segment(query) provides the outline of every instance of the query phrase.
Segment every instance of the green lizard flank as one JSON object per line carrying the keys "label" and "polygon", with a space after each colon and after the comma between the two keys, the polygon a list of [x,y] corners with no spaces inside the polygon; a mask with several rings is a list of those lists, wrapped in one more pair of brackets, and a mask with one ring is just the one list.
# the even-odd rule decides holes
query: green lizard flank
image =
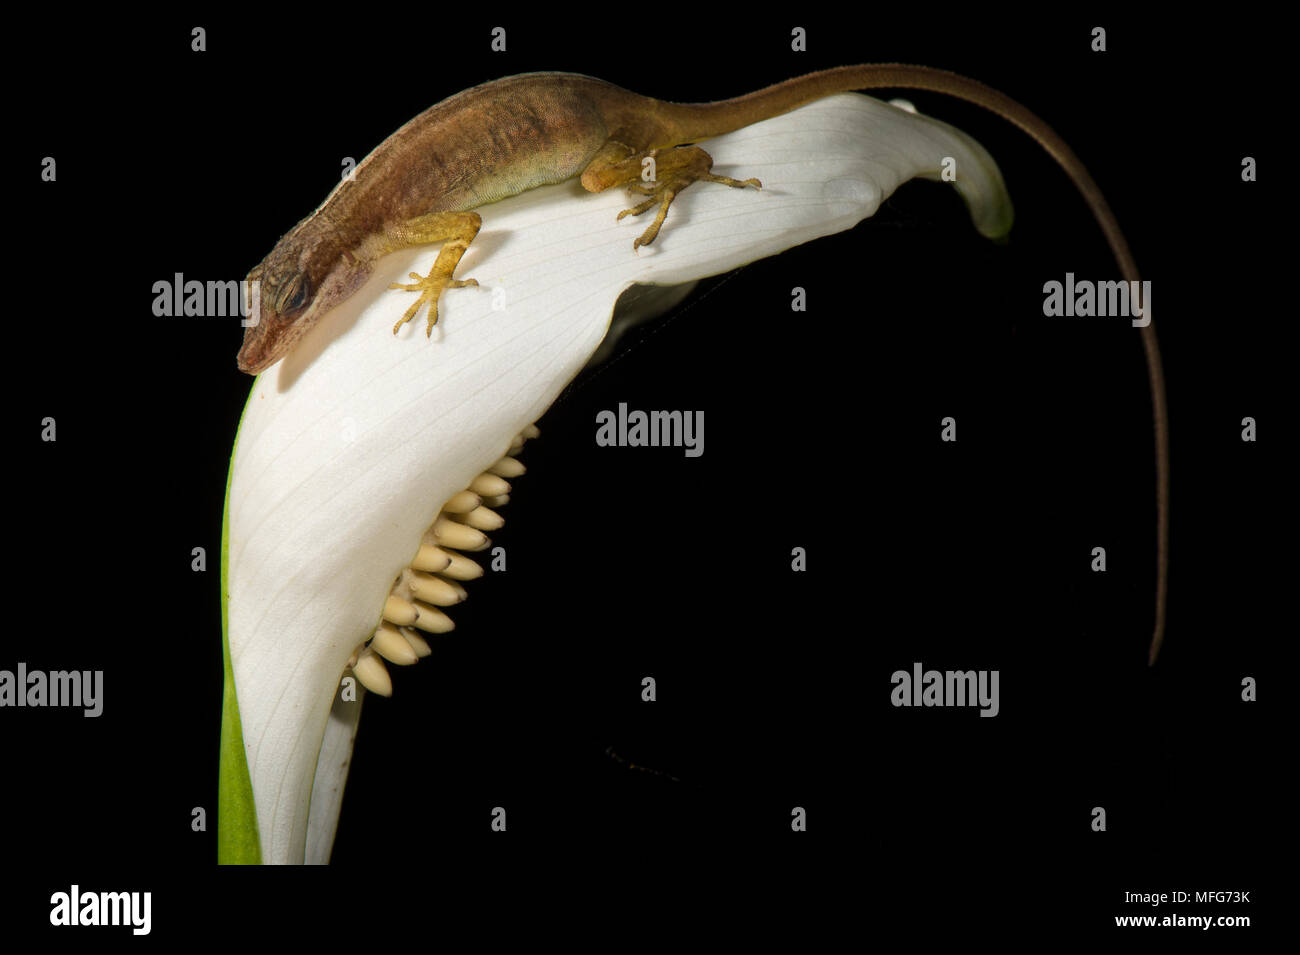
{"label": "green lizard flank", "polygon": [[[531,189],[578,177],[591,193],[622,185],[647,198],[619,215],[638,215],[657,207],[655,218],[634,243],[634,248],[654,242],[674,197],[693,182],[710,181],[734,187],[761,186],[755,178],[742,181],[712,174],[712,158],[696,142],[733,131],[835,93],[882,88],[917,89],[950,95],[992,110],[1030,135],[1055,159],[1087,201],[1127,281],[1139,281],[1137,269],[1120,228],[1103,195],[1074,153],[1041,119],[1003,93],[957,74],[921,66],[883,64],[840,67],[804,75],[731,100],[700,104],[675,104],[639,95],[591,77],[555,71],[507,77],[463,91],[425,110],[384,141],[306,218],[285,235],[247,278],[260,284],[260,305],[238,355],[238,368],[255,375],[280,360],[328,311],[360,289],[380,257],[399,249],[442,242],[430,273],[393,287],[420,293],[393,331],[428,307],[427,333],[437,321],[437,303],[444,289],[476,285],[474,279],[454,279],[455,267],[482,225],[477,208]],[[1140,328],[1147,361],[1155,432],[1157,501],[1157,572],[1154,627],[1148,660],[1155,662],[1164,633],[1168,558],[1168,430],[1162,367],[1153,321]],[[642,183],[642,159],[655,159],[655,181]]]}

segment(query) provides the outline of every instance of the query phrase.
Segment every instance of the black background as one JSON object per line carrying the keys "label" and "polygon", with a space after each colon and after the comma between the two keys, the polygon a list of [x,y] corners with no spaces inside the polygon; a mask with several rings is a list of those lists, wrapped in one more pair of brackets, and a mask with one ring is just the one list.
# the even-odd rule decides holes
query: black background
{"label": "black background", "polygon": [[[580,377],[541,422],[500,533],[510,571],[475,583],[431,660],[394,672],[395,697],[367,700],[331,871],[324,881],[276,880],[276,899],[315,904],[345,884],[344,910],[377,919],[437,908],[440,879],[488,871],[550,870],[534,888],[564,894],[559,923],[604,909],[576,885],[602,882],[632,926],[733,888],[836,885],[859,924],[1015,936],[1025,924],[1063,935],[1113,928],[1125,891],[1252,889],[1252,904],[1211,911],[1264,918],[1285,685],[1277,678],[1281,408],[1277,399],[1284,173],[1275,137],[1280,83],[1269,25],[1202,24],[1125,14],[881,13],[777,19],[736,10],[588,9],[522,19],[435,7],[325,14],[211,15],[33,24],[10,39],[31,66],[14,84],[19,133],[7,153],[21,214],[11,256],[10,391],[13,616],[0,667],[104,669],[105,715],[26,709],[0,712],[8,852],[33,875],[9,896],[5,922],[19,932],[48,925],[48,893],[69,887],[153,890],[156,937],[252,894],[214,866],[221,667],[217,560],[226,466],[249,380],[233,367],[241,331],[232,321],[154,318],[151,285],[161,278],[240,278],[333,187],[344,155],[359,158],[428,104],[481,81],[538,68],[582,71],[666,100],[716,100],[819,68],[853,62],[921,62],[978,77],[1031,107],[1071,143],[1110,199],[1152,292],[1169,387],[1173,456],[1171,593],[1166,649],[1154,670],[1144,663],[1152,613],[1154,513],[1150,406],[1138,334],[1125,322],[1042,318],[1042,283],[1061,276],[1119,277],[1098,229],[1063,174],[1031,140],[992,114],[937,95],[906,93],[924,111],[975,135],[999,162],[1018,212],[1008,245],[981,240],[953,191],[936,183],[908,183],[860,227],[708,282],[682,309],[633,336],[616,362]],[[1001,670],[1001,714],[891,707],[889,674],[919,660],[928,667]],[[705,410],[706,453],[594,447],[594,415],[623,401],[633,408]],[[810,53],[790,52],[790,26],[808,28]],[[509,833],[489,832],[489,810],[508,807]],[[960,422],[956,446],[937,440],[944,415]],[[1258,158],[1261,182],[1240,181],[1242,156]],[[488,51],[494,25],[507,27],[509,53]],[[1108,27],[1108,52],[1089,51],[1090,28]],[[1245,415],[1261,422],[1258,444],[1238,439]],[[808,573],[789,571],[791,547],[808,548]],[[808,312],[789,312],[792,286],[808,289]],[[58,419],[58,443],[37,440],[43,417]],[[1260,702],[1240,701],[1242,677],[1260,681]],[[207,53],[190,52],[191,26],[207,27]],[[1109,572],[1091,573],[1089,551],[1107,547]],[[192,547],[207,547],[209,572],[190,572]],[[45,155],[58,159],[58,183],[38,181]],[[789,831],[794,805],[808,809],[808,833]],[[640,701],[642,676],[657,678],[658,702]],[[1091,832],[1091,807],[1106,807],[1108,832]],[[193,807],[208,809],[208,832],[190,831]]]}

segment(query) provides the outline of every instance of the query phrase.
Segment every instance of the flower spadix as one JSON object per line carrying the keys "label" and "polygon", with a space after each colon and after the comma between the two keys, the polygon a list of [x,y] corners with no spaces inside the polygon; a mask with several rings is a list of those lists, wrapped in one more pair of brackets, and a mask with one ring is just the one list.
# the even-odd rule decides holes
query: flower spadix
{"label": "flower spadix", "polygon": [[[347,760],[359,705],[337,699],[345,671],[385,690],[382,656],[407,664],[421,654],[417,636],[404,651],[401,620],[387,623],[369,648],[395,588],[422,558],[431,569],[441,537],[429,535],[439,519],[474,529],[465,513],[500,498],[517,465],[500,464],[602,343],[618,296],[634,284],[673,286],[714,275],[858,223],[905,180],[952,172],[980,232],[995,237],[1010,228],[1010,207],[997,167],[978,144],[952,127],[863,96],[841,94],[706,143],[719,174],[762,180],[761,191],[698,183],[678,196],[654,245],[632,251],[647,219],[616,215],[632,203],[622,190],[590,195],[575,181],[530,192],[482,209],[484,226],[457,269],[480,286],[446,292],[431,340],[425,337],[422,319],[391,333],[409,295],[387,287],[426,266],[437,250],[412,250],[383,258],[369,283],[325,318],[287,358],[256,379],[238,434],[228,489],[225,570],[228,663],[220,844],[224,861],[298,862],[327,859]],[[454,574],[425,569],[427,596],[468,586]],[[474,486],[478,502],[462,495]]]}

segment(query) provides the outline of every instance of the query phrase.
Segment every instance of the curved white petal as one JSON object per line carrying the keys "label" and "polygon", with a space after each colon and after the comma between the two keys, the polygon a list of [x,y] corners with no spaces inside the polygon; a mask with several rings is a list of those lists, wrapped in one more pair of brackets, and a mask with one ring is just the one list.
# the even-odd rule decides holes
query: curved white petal
{"label": "curved white petal", "polygon": [[229,499],[229,642],[264,862],[302,862],[314,772],[333,696],[350,653],[373,631],[394,578],[407,565],[442,503],[505,453],[513,436],[539,418],[600,344],[618,295],[634,283],[673,285],[715,274],[858,223],[902,182],[916,175],[937,177],[946,156],[955,158],[959,181],[980,230],[995,233],[1009,226],[1009,207],[997,169],[982,148],[952,128],[863,96],[844,94],[708,142],[718,174],[762,179],[762,191],[703,183],[678,196],[656,243],[635,253],[631,245],[650,217],[616,219],[629,198],[619,190],[591,196],[576,181],[542,189],[484,208],[482,230],[460,264],[458,276],[476,278],[481,287],[447,291],[432,340],[425,340],[423,314],[394,337],[391,327],[411,302],[410,293],[386,289],[413,270],[426,271],[435,253],[416,249],[384,258],[368,285],[328,316],[287,359],[258,377],[239,432]]}

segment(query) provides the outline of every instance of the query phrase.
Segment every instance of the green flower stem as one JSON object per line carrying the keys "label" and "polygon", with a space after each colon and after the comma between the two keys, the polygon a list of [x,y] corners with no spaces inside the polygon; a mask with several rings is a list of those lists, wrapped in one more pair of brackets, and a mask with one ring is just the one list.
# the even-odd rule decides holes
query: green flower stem
{"label": "green flower stem", "polygon": [[[218,842],[218,865],[261,865],[261,849],[250,775],[246,758],[228,638],[228,583],[229,501],[235,449],[238,445],[238,428],[226,484],[221,547],[221,598],[224,680],[221,730],[217,828]],[[244,420],[241,412],[240,428]]]}

